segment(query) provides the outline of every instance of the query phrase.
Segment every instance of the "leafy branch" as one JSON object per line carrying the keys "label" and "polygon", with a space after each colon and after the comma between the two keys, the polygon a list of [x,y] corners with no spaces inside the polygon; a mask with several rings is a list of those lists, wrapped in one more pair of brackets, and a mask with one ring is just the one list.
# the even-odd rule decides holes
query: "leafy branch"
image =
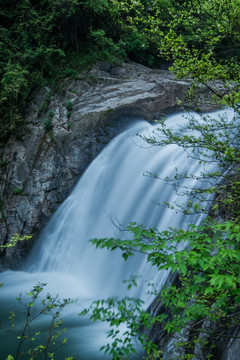
{"label": "leafy branch", "polygon": [[[59,339],[66,330],[63,326],[63,321],[60,317],[63,310],[70,302],[70,299],[65,299],[61,300],[58,295],[53,297],[49,294],[42,298],[42,293],[47,283],[37,283],[27,295],[30,299],[27,301],[23,300],[22,294],[16,299],[23,308],[22,315],[23,313],[25,319],[22,328],[18,329],[16,326],[16,320],[17,316],[12,310],[9,317],[10,327],[9,331],[15,334],[17,338],[17,349],[13,358],[11,354],[7,358],[7,360],[18,360],[24,356],[28,356],[30,360],[43,359],[54,359],[55,351],[65,344],[67,340],[67,338]],[[38,319],[42,318],[44,315],[51,319],[47,329],[41,331],[35,328]],[[68,357],[67,360],[73,360],[73,357]]]}

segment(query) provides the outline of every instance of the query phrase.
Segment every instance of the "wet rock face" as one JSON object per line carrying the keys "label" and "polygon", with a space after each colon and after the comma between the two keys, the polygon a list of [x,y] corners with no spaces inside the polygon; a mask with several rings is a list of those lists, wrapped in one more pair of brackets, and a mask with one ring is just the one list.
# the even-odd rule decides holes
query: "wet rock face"
{"label": "wet rock face", "polygon": [[230,340],[227,342],[226,346],[222,349],[223,351],[222,355],[221,360],[238,360],[240,356],[240,329],[238,328],[237,328],[232,335],[235,336]]}
{"label": "wet rock face", "polygon": [[[26,134],[22,140],[11,139],[0,152],[0,243],[5,245],[16,232],[20,235],[32,234],[36,236],[59,205],[68,195],[85,169],[107,143],[133,121],[139,117],[151,121],[158,119],[165,111],[176,107],[176,98],[183,99],[190,82],[174,80],[173,76],[167,71],[156,71],[137,64],[125,64],[121,67],[113,68],[108,63],[98,65],[91,70],[80,75],[77,80],[67,80],[61,84],[61,89],[49,96],[50,89],[46,89],[34,97],[27,110],[26,121],[28,125]],[[1,249],[1,264],[2,268],[18,266],[24,254],[31,243],[19,243],[17,248]]]}

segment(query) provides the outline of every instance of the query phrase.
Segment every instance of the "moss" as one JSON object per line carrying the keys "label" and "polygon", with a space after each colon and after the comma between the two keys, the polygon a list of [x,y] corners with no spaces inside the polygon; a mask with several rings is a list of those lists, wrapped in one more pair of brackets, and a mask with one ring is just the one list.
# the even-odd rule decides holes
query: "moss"
{"label": "moss", "polygon": [[100,119],[106,118],[107,116],[111,114],[114,110],[115,109],[111,108],[103,112],[101,112],[100,117]]}
{"label": "moss", "polygon": [[13,194],[15,195],[19,195],[23,193],[23,189],[18,187],[14,189]]}
{"label": "moss", "polygon": [[68,89],[69,92],[76,93],[76,91],[70,88],[71,89]]}
{"label": "moss", "polygon": [[70,112],[71,112],[73,108],[72,105],[71,101],[70,100],[66,100],[65,105],[65,106],[69,113]]}
{"label": "moss", "polygon": [[0,166],[3,166],[1,167],[6,166],[11,162],[9,161],[7,161],[5,160],[0,162]]}
{"label": "moss", "polygon": [[53,127],[52,123],[52,119],[55,114],[56,113],[52,110],[50,110],[47,117],[43,119],[43,123],[46,131],[48,132],[52,132],[51,131]]}

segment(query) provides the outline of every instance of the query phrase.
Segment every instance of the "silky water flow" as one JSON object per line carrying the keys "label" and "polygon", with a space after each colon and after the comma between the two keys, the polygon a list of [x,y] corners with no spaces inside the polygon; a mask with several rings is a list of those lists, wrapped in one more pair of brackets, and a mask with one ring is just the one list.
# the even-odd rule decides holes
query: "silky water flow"
{"label": "silky water flow", "polygon": [[[203,169],[199,162],[189,157],[183,149],[173,145],[162,147],[149,146],[135,134],[148,135],[158,127],[143,121],[137,121],[123,133],[115,138],[89,166],[71,194],[56,212],[42,233],[31,253],[23,269],[19,271],[5,271],[0,278],[3,286],[0,290],[0,318],[2,322],[2,328],[0,332],[0,360],[4,360],[10,353],[14,356],[16,344],[16,336],[3,330],[8,326],[8,312],[13,310],[18,314],[21,309],[15,300],[19,293],[26,294],[39,282],[47,283],[46,291],[53,295],[59,294],[61,298],[70,298],[77,301],[65,308],[63,316],[67,332],[63,335],[68,338],[67,344],[57,353],[56,359],[62,360],[67,356],[73,355],[82,360],[108,359],[107,356],[99,352],[99,348],[108,342],[105,336],[105,326],[99,322],[94,324],[86,319],[80,318],[77,314],[94,300],[115,296],[134,296],[146,300],[146,307],[152,300],[145,295],[144,281],[145,277],[160,288],[166,279],[167,274],[158,272],[146,264],[146,256],[139,254],[125,262],[120,253],[97,249],[89,243],[88,239],[124,236],[119,228],[132,221],[149,226],[155,226],[162,230],[172,227],[186,227],[192,223],[199,224],[202,220],[202,216],[187,216],[182,213],[155,205],[154,200],[171,203],[178,201],[184,204],[185,196],[178,197],[172,186],[163,181],[143,175],[147,171],[156,173],[162,178],[174,176],[176,167],[179,171],[200,174]],[[132,275],[141,275],[142,279],[138,288],[129,293],[122,281],[128,279]],[[185,122],[181,113],[168,117],[168,125],[174,127]],[[21,322],[16,316],[16,327],[21,327]],[[44,328],[43,323],[37,325]]]}

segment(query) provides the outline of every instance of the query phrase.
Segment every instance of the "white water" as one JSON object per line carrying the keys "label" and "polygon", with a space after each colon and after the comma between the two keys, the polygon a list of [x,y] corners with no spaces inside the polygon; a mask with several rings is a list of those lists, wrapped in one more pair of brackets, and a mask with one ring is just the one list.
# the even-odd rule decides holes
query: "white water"
{"label": "white water", "polygon": [[[93,300],[114,295],[123,296],[127,294],[126,287],[121,283],[132,275],[142,275],[149,279],[153,278],[159,288],[164,279],[164,274],[158,274],[148,267],[144,255],[139,255],[126,262],[122,258],[120,253],[97,250],[88,243],[88,239],[117,236],[121,236],[120,232],[113,224],[112,220],[127,224],[132,220],[150,226],[156,226],[160,229],[165,229],[169,227],[185,227],[190,223],[199,224],[202,219],[200,215],[187,217],[180,213],[154,205],[153,201],[157,199],[171,203],[177,199],[172,187],[155,179],[143,176],[144,171],[148,170],[159,174],[162,178],[173,175],[176,167],[181,171],[188,171],[195,174],[200,173],[202,169],[197,161],[187,157],[183,150],[174,145],[163,148],[146,146],[135,133],[148,134],[155,128],[144,121],[138,121],[122,134],[114,139],[93,162],[79,181],[73,192],[60,207],[41,235],[28,260],[23,271],[8,272],[1,274],[1,281],[4,285],[0,292],[1,296],[0,300],[1,312],[6,315],[15,305],[15,298],[21,292],[26,293],[39,281],[48,283],[47,290],[53,295],[58,293],[63,297],[79,298],[78,302],[67,309],[65,316],[65,326],[71,328],[67,334],[69,338],[68,345],[56,359],[64,359],[65,355],[79,354],[79,359],[100,359],[99,347],[105,342],[105,335],[101,324],[96,327],[75,315],[79,312]],[[13,353],[11,339],[8,334],[7,340],[2,335],[0,348],[1,360],[9,353]],[[141,297],[149,302],[145,295],[143,283],[132,295]],[[168,121],[172,125],[183,121],[182,115],[172,115]],[[184,197],[179,201],[184,203]]]}

